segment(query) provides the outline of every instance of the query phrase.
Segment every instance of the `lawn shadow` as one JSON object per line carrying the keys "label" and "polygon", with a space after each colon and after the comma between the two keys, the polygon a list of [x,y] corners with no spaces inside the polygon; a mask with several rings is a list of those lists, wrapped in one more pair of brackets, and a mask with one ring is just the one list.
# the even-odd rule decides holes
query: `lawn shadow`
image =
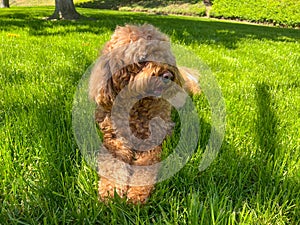
{"label": "lawn shadow", "polygon": [[260,150],[262,154],[267,154],[274,155],[275,151],[278,147],[278,142],[279,137],[277,137],[277,129],[278,121],[275,113],[273,109],[274,103],[270,91],[270,86],[265,83],[256,83],[256,93],[255,97],[256,97],[257,108],[258,112],[257,111],[256,128],[256,137]]}
{"label": "lawn shadow", "polygon": [[[271,87],[265,83],[257,83],[255,96],[257,105],[255,138],[258,147],[256,151],[248,151],[242,152],[234,147],[231,141],[225,139],[217,157],[211,165],[204,171],[199,172],[198,167],[200,160],[195,158],[188,162],[186,166],[173,177],[157,185],[158,194],[154,193],[151,201],[155,202],[156,198],[160,199],[166,212],[172,208],[172,200],[176,199],[187,199],[191,196],[197,196],[198,205],[212,207],[210,200],[214,199],[216,206],[216,217],[222,213],[222,209],[225,207],[232,212],[241,212],[246,204],[249,209],[256,210],[257,204],[260,204],[261,209],[266,210],[270,209],[270,202],[274,202],[283,212],[287,212],[287,221],[300,219],[292,213],[299,211],[299,206],[295,205],[295,198],[299,197],[300,189],[300,183],[296,176],[288,177],[280,162],[284,162],[284,154],[277,154],[284,151],[279,144],[280,138],[278,135],[278,125],[279,121],[274,110],[275,103],[271,93]],[[212,126],[201,119],[202,128],[201,133],[203,137],[200,143],[200,149],[204,149]],[[159,209],[153,209],[157,214],[161,213]],[[227,205],[224,205],[224,199],[228,199]],[[187,201],[182,200],[182,205],[187,204]],[[278,213],[278,209],[274,208],[274,213]]]}
{"label": "lawn shadow", "polygon": [[[187,44],[195,43],[199,45],[203,44],[220,45],[230,49],[235,49],[238,43],[244,39],[263,40],[269,40],[281,42],[295,42],[300,40],[300,30],[292,29],[270,27],[248,24],[227,22],[216,20],[202,19],[198,19],[194,17],[179,17],[173,16],[151,15],[143,13],[128,13],[113,11],[96,11],[82,12],[85,16],[93,19],[85,19],[73,21],[48,21],[36,16],[39,12],[35,12],[32,16],[25,12],[14,9],[11,13],[7,12],[0,17],[0,29],[6,31],[13,32],[16,27],[27,29],[30,35],[65,35],[74,32],[86,32],[96,34],[100,34],[105,30],[113,31],[117,25],[132,24],[140,24],[149,23],[160,28],[163,31],[179,42]],[[44,15],[46,11],[41,11]]]}
{"label": "lawn shadow", "polygon": [[[287,221],[298,219],[293,213],[299,209],[294,200],[299,196],[300,190],[300,183],[296,179],[287,177],[277,169],[272,171],[268,165],[276,165],[276,160],[271,158],[266,162],[259,152],[251,157],[246,154],[241,154],[236,150],[234,146],[225,140],[222,145],[220,152],[214,162],[204,171],[199,172],[198,167],[200,161],[191,160],[185,167],[171,178],[158,184],[156,189],[150,199],[150,204],[148,214],[154,216],[161,215],[165,212],[174,210],[175,201],[180,201],[180,207],[189,208],[198,205],[197,211],[201,214],[206,210],[205,221],[211,221],[210,212],[214,211],[215,218],[222,217],[225,207],[228,214],[241,213],[246,204],[248,210],[256,212],[258,203],[262,210],[257,213],[263,213],[268,210],[270,206],[270,202],[274,202],[286,215]],[[160,208],[153,207],[158,203],[155,202],[159,202]],[[177,209],[176,213],[185,213]],[[281,213],[277,211],[274,208],[274,213]],[[189,201],[195,201],[192,205]],[[289,211],[293,208],[293,212]],[[239,220],[239,215],[236,219]]]}

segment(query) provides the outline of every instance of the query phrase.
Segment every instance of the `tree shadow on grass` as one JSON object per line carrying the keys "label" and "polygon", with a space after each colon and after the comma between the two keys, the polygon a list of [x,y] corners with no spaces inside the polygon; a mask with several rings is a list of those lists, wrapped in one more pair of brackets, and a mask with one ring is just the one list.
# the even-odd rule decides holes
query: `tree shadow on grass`
{"label": "tree shadow on grass", "polygon": [[249,24],[223,22],[215,20],[202,19],[200,20],[190,17],[162,16],[139,13],[124,13],[113,11],[84,11],[82,14],[94,20],[86,19],[74,21],[47,21],[37,17],[36,14],[29,16],[27,12],[22,12],[18,9],[14,9],[11,14],[7,13],[0,17],[0,29],[9,32],[13,32],[16,27],[27,29],[30,35],[38,36],[39,35],[66,35],[75,32],[86,32],[96,34],[100,34],[105,30],[113,31],[117,25],[132,24],[140,24],[149,23],[160,28],[164,32],[171,36],[178,41],[187,44],[195,43],[199,45],[202,44],[221,45],[229,49],[235,49],[238,43],[244,39],[248,39],[269,40],[283,42],[295,42],[300,40],[300,30],[260,26]]}
{"label": "tree shadow on grass", "polygon": [[[300,183],[295,176],[290,177],[286,176],[285,172],[288,168],[283,169],[282,163],[285,159],[284,149],[279,144],[278,127],[279,123],[274,106],[275,103],[270,92],[272,87],[265,83],[257,83],[255,96],[257,105],[257,112],[255,124],[255,139],[257,143],[257,150],[241,152],[234,147],[230,141],[225,140],[222,145],[220,152],[215,161],[205,171],[199,172],[197,166],[198,161],[194,159],[192,163],[190,162],[177,174],[173,177],[157,185],[158,194],[154,193],[154,197],[150,200],[154,202],[156,198],[161,200],[162,207],[159,209],[154,209],[153,213],[162,214],[161,210],[163,209],[167,212],[169,208],[174,208],[175,201],[181,201],[180,207],[186,208],[193,207],[187,199],[192,196],[196,196],[193,204],[199,206],[198,211],[200,215],[205,210],[209,212],[213,211],[215,220],[222,214],[225,207],[229,214],[237,212],[238,214],[242,211],[246,203],[248,210],[257,213],[253,218],[258,220],[264,220],[263,216],[269,212],[277,214],[285,213],[285,216],[281,218],[287,223],[297,224],[300,219],[297,213],[300,207],[296,203],[300,196]],[[210,125],[204,123],[202,132],[208,133],[210,129]],[[205,221],[211,221],[210,213],[206,213]],[[201,148],[205,146],[206,141],[202,139]],[[168,219],[172,219],[172,215],[168,215]],[[276,223],[276,217],[272,222]],[[207,141],[209,136],[205,135]]]}
{"label": "tree shadow on grass", "polygon": [[279,136],[278,138],[277,133],[278,120],[274,111],[272,108],[274,104],[272,97],[270,93],[270,86],[265,83],[257,83],[256,86],[256,99],[258,112],[256,122],[256,134],[258,145],[260,149],[263,154],[267,154],[274,155],[275,151],[278,147]]}
{"label": "tree shadow on grass", "polygon": [[[155,217],[160,214],[164,219],[164,213],[173,210],[174,214],[167,215],[167,219],[171,221],[177,219],[172,217],[177,213],[181,215],[192,213],[184,211],[185,208],[189,209],[197,204],[199,208],[193,209],[202,214],[205,210],[204,221],[211,221],[220,217],[225,213],[228,220],[232,214],[237,213],[237,222],[243,217],[242,213],[246,204],[248,213],[254,213],[252,216],[259,222],[270,209],[276,215],[283,213],[285,222],[293,221],[296,225],[300,217],[296,214],[300,207],[295,204],[295,199],[299,198],[300,189],[300,185],[299,181],[287,177],[277,169],[270,170],[270,165],[276,165],[276,159],[270,159],[267,163],[258,153],[250,158],[247,154],[240,155],[230,143],[225,141],[222,146],[220,154],[207,170],[199,173],[196,161],[189,163],[177,174],[173,177],[157,185],[157,188],[150,200],[150,207],[157,204],[156,201],[160,203],[160,208],[153,208],[148,215]],[[179,203],[178,208],[174,207],[178,201]],[[190,201],[194,195],[193,204]],[[276,222],[275,216],[272,222]]]}

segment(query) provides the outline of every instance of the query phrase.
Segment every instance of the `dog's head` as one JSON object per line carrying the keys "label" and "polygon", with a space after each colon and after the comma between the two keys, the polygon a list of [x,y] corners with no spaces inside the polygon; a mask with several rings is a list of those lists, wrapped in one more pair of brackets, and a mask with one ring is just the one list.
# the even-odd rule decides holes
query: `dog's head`
{"label": "dog's head", "polygon": [[91,98],[95,100],[97,104],[105,108],[110,109],[117,95],[126,87],[129,89],[131,94],[136,97],[139,95],[144,96],[161,96],[166,89],[172,84],[183,85],[183,79],[176,65],[175,58],[171,51],[171,47],[168,37],[159,31],[151,25],[136,26],[129,25],[117,28],[112,36],[111,40],[107,42],[102,52],[102,55],[96,63],[91,74],[89,86],[89,93]]}

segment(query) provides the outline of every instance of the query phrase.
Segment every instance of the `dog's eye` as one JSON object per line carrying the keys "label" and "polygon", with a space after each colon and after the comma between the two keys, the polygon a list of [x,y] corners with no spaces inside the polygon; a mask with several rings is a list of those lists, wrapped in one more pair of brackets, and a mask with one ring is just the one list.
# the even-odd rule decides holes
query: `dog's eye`
{"label": "dog's eye", "polygon": [[160,76],[162,79],[164,83],[168,83],[168,82],[173,80],[174,79],[174,75],[169,71],[165,71],[165,72],[160,75]]}

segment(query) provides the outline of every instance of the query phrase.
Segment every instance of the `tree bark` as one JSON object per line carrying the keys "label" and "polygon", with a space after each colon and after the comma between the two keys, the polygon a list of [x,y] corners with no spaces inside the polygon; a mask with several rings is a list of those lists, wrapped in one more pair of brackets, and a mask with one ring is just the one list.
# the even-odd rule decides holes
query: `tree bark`
{"label": "tree bark", "polygon": [[9,4],[9,0],[1,0],[0,7],[1,8],[9,8],[10,7]]}
{"label": "tree bark", "polygon": [[53,14],[47,19],[64,19],[69,20],[78,19],[82,16],[76,11],[73,1],[74,0],[55,0],[55,10]]}
{"label": "tree bark", "polygon": [[203,2],[205,5],[206,6],[212,6],[212,1],[210,0],[203,0]]}

